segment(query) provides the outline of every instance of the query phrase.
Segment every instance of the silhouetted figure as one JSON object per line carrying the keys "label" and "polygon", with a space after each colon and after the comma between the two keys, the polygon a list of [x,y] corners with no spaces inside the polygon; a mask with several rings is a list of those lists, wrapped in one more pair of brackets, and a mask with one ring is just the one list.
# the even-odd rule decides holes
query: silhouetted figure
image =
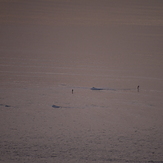
{"label": "silhouetted figure", "polygon": [[137,87],[137,91],[139,92],[139,84]]}
{"label": "silhouetted figure", "polygon": [[72,95],[73,93],[73,88],[72,90]]}

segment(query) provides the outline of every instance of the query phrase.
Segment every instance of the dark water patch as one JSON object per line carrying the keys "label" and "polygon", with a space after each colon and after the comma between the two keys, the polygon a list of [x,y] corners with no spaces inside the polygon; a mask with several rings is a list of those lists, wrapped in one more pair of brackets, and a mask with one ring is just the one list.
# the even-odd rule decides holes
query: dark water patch
{"label": "dark water patch", "polygon": [[94,90],[107,90],[116,91],[116,89],[110,88],[101,88],[93,87],[89,89]]}
{"label": "dark water patch", "polygon": [[0,106],[7,107],[12,107],[10,105],[4,104],[0,104]]}
{"label": "dark water patch", "polygon": [[12,107],[9,105],[5,105],[5,107]]}
{"label": "dark water patch", "polygon": [[[64,106],[52,105],[53,108],[59,108],[70,109],[74,108],[74,107]],[[75,108],[76,108],[77,107],[75,107]]]}
{"label": "dark water patch", "polygon": [[93,87],[89,89],[94,90],[102,90],[115,91],[131,91],[133,89],[127,88],[121,89],[107,88],[103,88]]}
{"label": "dark water patch", "polygon": [[53,105],[51,106],[54,108],[63,108],[61,106]]}
{"label": "dark water patch", "polygon": [[91,90],[103,90],[105,89],[93,87],[92,86]]}

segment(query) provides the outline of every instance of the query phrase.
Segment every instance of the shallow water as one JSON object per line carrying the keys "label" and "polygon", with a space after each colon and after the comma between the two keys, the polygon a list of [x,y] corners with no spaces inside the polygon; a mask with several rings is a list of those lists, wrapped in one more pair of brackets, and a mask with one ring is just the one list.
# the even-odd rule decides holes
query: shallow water
{"label": "shallow water", "polygon": [[[7,66],[1,65],[1,79],[0,113],[1,130],[0,139],[0,154],[1,152],[0,162],[62,162],[115,162],[161,162],[163,159],[162,153],[163,149],[162,145],[163,141],[163,129],[162,124],[163,106],[162,97],[163,93],[162,89],[158,89],[159,85],[162,85],[162,79],[148,78],[144,78],[137,76],[124,76],[127,71],[118,76],[119,71],[112,71],[108,77],[106,71],[103,72],[104,68],[99,69],[93,68],[88,71],[77,66],[74,71],[78,74],[72,74],[71,67],[65,68],[52,66],[42,67],[42,65],[51,61],[42,59],[32,60],[26,58],[25,63],[16,64],[21,58],[6,58]],[[141,84],[139,93],[137,91],[137,80],[141,83],[147,83],[144,87]],[[92,87],[103,88],[99,90],[91,90]],[[25,69],[17,71],[21,67]],[[74,90],[73,94],[70,90]]]}

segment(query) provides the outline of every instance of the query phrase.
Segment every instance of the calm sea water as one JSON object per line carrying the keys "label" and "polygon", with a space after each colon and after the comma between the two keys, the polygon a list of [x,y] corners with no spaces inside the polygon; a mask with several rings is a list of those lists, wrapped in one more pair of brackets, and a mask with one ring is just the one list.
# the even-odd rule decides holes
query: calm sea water
{"label": "calm sea water", "polygon": [[[68,55],[64,54],[60,55],[42,55],[39,56],[19,57],[22,55],[5,55],[1,57],[0,62],[1,89],[0,104],[0,120],[1,124],[0,128],[1,132],[0,137],[0,162],[69,162],[153,162],[161,162],[163,159],[162,151],[163,133],[162,123],[163,105],[162,98],[163,92],[161,70],[159,66],[160,60],[149,55],[143,55],[142,60],[139,59],[141,55],[135,55],[133,59],[127,55],[122,57],[126,59],[121,63],[121,56],[109,56],[104,59],[100,57],[88,55],[88,58],[77,57],[76,54]],[[92,86],[101,90],[91,90]],[[138,93],[137,89],[137,85],[141,85]],[[59,107],[51,107],[54,105]]]}

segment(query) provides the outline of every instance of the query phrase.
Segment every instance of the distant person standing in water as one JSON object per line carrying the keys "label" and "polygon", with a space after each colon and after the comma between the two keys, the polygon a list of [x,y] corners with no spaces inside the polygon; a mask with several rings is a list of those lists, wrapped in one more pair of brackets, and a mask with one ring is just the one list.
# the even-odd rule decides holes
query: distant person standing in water
{"label": "distant person standing in water", "polygon": [[72,90],[72,95],[73,93],[73,88]]}
{"label": "distant person standing in water", "polygon": [[137,87],[137,91],[139,92],[139,84]]}

